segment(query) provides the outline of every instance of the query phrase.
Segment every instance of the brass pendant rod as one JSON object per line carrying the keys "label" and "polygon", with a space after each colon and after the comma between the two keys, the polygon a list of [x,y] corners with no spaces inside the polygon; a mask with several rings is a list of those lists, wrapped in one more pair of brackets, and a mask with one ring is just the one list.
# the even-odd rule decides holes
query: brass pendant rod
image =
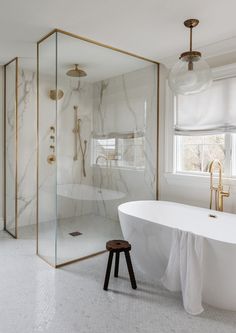
{"label": "brass pendant rod", "polygon": [[190,52],[192,52],[192,27],[190,27]]}

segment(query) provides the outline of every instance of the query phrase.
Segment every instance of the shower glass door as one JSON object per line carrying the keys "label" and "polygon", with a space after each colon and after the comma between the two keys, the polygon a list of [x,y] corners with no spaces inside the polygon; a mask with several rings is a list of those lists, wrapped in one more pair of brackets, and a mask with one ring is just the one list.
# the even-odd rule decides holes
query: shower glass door
{"label": "shower glass door", "polygon": [[5,134],[4,147],[5,154],[4,159],[4,193],[4,202],[5,200],[4,208],[5,212],[4,215],[4,229],[8,232],[15,238],[17,238],[17,116],[17,93],[18,71],[18,59],[16,58],[4,66],[4,130]]}

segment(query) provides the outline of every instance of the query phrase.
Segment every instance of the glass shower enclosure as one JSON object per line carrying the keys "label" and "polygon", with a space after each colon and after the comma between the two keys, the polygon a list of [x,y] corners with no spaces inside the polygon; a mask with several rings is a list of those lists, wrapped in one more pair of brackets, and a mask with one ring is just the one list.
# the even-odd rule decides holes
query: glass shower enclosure
{"label": "glass shower enclosure", "polygon": [[122,238],[117,208],[120,204],[127,201],[157,198],[158,103],[158,85],[159,63],[59,30],[55,30],[38,42],[37,53],[37,198],[37,254],[52,266],[58,267],[104,252],[107,239]]}

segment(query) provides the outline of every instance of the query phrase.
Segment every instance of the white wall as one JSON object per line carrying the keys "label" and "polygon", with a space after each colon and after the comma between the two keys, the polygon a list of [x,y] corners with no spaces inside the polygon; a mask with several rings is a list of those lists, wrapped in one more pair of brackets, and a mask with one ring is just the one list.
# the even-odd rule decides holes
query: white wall
{"label": "white wall", "polygon": [[156,82],[156,76],[157,70],[156,65],[150,65],[144,68],[111,78],[105,81],[94,83],[94,93],[93,130],[95,134],[99,134],[140,132],[142,131],[144,135],[145,145],[144,169],[126,168],[122,168],[114,166],[104,168],[94,167],[94,175],[95,185],[116,191],[123,193],[125,196],[118,200],[107,200],[96,202],[95,213],[102,216],[106,216],[114,220],[118,220],[117,206],[124,202],[129,201],[155,198],[156,190],[156,179],[155,175],[156,165],[156,125],[157,121],[156,116],[156,104],[157,106],[156,93],[157,89]]}
{"label": "white wall", "polygon": [[[172,201],[202,207],[209,207],[210,190],[209,189],[209,178],[199,179],[198,177],[178,176],[168,174],[166,168],[166,156],[168,149],[168,144],[169,144],[165,138],[165,114],[167,110],[166,103],[166,81],[168,70],[163,66],[161,66],[160,89],[160,140],[159,153],[160,151],[159,166],[160,173],[159,176],[159,199],[162,200]],[[236,213],[236,183],[231,184],[230,197],[224,199],[224,211]],[[227,62],[223,62],[223,56],[209,60],[209,64],[219,65],[224,65],[228,64],[228,57],[225,58]],[[228,184],[232,182],[228,180],[223,180],[227,191]]]}
{"label": "white wall", "polygon": [[4,105],[3,96],[3,87],[4,89],[3,82],[3,66],[0,66],[0,102],[1,100],[0,107],[0,199],[1,197],[0,204],[0,230],[2,230],[3,226],[3,180],[3,172],[4,155],[3,151],[4,133],[4,124],[3,109]]}

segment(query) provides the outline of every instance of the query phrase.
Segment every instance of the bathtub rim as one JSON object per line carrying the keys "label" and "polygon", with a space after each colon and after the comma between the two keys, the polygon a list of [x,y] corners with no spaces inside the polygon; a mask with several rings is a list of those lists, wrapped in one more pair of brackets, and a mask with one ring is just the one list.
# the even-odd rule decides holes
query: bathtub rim
{"label": "bathtub rim", "polygon": [[137,200],[135,201],[131,201],[123,203],[122,204],[118,206],[118,211],[119,215],[121,213],[133,218],[140,219],[138,220],[157,224],[160,226],[166,227],[166,228],[178,230],[191,233],[197,236],[202,237],[205,239],[230,245],[236,245],[236,232],[235,235],[235,240],[233,241],[218,239],[216,237],[212,237],[208,235],[204,235],[199,233],[187,230],[174,226],[173,226],[166,224],[160,223],[160,221],[151,220],[149,219],[145,219],[142,217],[128,213],[124,211],[122,211],[122,207],[123,207],[130,204],[141,203],[153,202],[159,203],[163,203],[172,205],[176,205],[184,207],[191,208],[206,212],[210,213],[219,215],[220,216],[227,215],[231,216],[231,219],[235,214],[235,229],[236,227],[236,214],[226,212],[222,212],[208,209],[208,208],[201,207],[184,204],[172,201],[158,200]]}

